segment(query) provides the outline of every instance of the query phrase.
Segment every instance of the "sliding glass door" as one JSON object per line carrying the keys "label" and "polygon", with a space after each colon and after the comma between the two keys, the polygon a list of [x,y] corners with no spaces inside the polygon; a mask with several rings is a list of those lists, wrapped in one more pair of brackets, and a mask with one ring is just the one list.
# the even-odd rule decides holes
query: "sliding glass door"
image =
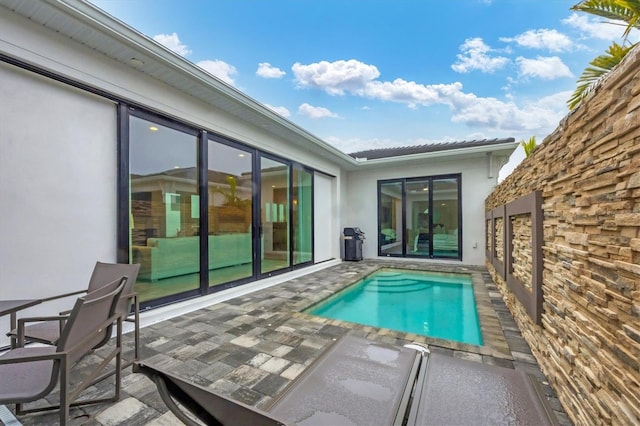
{"label": "sliding glass door", "polygon": [[289,246],[290,220],[289,197],[289,164],[264,156],[260,156],[260,204],[261,208],[260,219],[260,226],[261,264],[260,273],[264,274],[289,267],[290,263]]}
{"label": "sliding glass door", "polygon": [[405,247],[405,253],[414,255],[425,256],[430,256],[429,244],[430,226],[429,204],[430,186],[430,180],[426,179],[406,181],[406,195],[405,199],[406,213],[406,235],[408,236],[407,243]]}
{"label": "sliding glass door", "polygon": [[460,175],[409,178],[380,181],[378,185],[378,198],[379,202],[378,219],[379,226],[378,255],[383,256],[444,258],[462,259],[461,244]]}
{"label": "sliding glass door", "polygon": [[119,198],[118,262],[140,263],[141,267],[135,288],[144,308],[205,294],[313,264],[314,237],[313,224],[314,170],[297,163],[154,114],[120,106],[120,151],[126,153],[119,174]]}
{"label": "sliding glass door", "polygon": [[292,180],[292,199],[291,203],[292,223],[293,265],[298,265],[311,262],[313,258],[313,173],[297,165],[293,167]]}
{"label": "sliding glass door", "polygon": [[382,255],[401,255],[403,248],[403,219],[404,215],[402,202],[403,196],[403,189],[402,182],[389,182],[379,184],[379,250]]}
{"label": "sliding glass door", "polygon": [[207,176],[208,198],[208,237],[209,285],[213,286],[252,277],[253,273],[253,241],[252,237],[253,215],[253,152],[210,139],[208,143],[208,172]]}
{"label": "sliding glass door", "polygon": [[162,299],[180,294],[189,295],[198,293],[200,285],[199,210],[197,133],[159,120],[151,121],[141,117],[131,116],[129,124],[129,140],[130,212],[129,216],[130,244],[130,258],[132,263],[139,263],[141,267],[135,289],[142,302],[153,299]]}
{"label": "sliding glass door", "polygon": [[455,258],[459,257],[460,249],[460,215],[459,178],[441,178],[433,180],[433,222],[432,235],[433,253],[434,257]]}

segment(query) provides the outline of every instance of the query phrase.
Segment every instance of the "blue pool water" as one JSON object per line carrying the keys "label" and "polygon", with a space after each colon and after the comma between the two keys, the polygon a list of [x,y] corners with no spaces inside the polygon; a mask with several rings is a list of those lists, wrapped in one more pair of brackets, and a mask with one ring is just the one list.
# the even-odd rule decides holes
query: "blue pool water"
{"label": "blue pool water", "polygon": [[476,345],[483,345],[470,275],[397,270],[381,270],[358,282],[318,304],[308,309],[307,313],[324,317],[444,339]]}

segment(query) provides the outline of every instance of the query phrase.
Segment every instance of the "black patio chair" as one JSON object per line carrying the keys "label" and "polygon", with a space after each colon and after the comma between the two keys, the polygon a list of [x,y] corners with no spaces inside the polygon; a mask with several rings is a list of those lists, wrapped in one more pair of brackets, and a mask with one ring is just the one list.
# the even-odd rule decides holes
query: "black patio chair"
{"label": "black patio chair", "polygon": [[[43,302],[91,293],[116,279],[124,276],[128,277],[116,308],[116,313],[122,316],[123,320],[134,324],[134,354],[133,359],[123,361],[122,368],[126,368],[139,358],[139,306],[137,295],[133,290],[140,268],[140,264],[125,264],[96,262],[94,269],[89,281],[87,289],[57,295],[43,299]],[[22,347],[27,342],[36,342],[51,345],[56,345],[61,335],[61,331],[64,326],[65,318],[70,312],[66,311],[59,314],[61,318],[59,322],[54,321],[30,324],[23,327],[23,334],[18,332],[18,328],[7,333],[8,336],[16,338],[17,346]],[[105,334],[103,341],[97,343],[94,349],[101,347],[107,343],[111,336]],[[130,311],[133,304],[133,312]]]}
{"label": "black patio chair", "polygon": [[[70,406],[76,406],[116,401],[120,398],[121,384],[121,349],[122,317],[115,311],[128,277],[121,277],[76,300],[75,304],[69,315],[33,318],[37,321],[50,321],[58,324],[64,318],[64,325],[56,346],[40,346],[18,347],[10,350],[0,356],[0,404],[16,404],[16,415],[59,409],[60,424],[64,425],[68,421]],[[71,389],[70,376],[74,366],[98,344],[111,335],[111,328],[115,322],[117,331],[115,348],[101,362],[87,370],[83,367],[83,380]],[[115,392],[113,397],[106,398],[78,400],[82,392],[88,387],[101,380],[100,374],[115,358]],[[23,404],[39,400],[52,392],[59,383],[59,404],[24,409]],[[17,331],[22,333],[25,322],[20,322]]]}

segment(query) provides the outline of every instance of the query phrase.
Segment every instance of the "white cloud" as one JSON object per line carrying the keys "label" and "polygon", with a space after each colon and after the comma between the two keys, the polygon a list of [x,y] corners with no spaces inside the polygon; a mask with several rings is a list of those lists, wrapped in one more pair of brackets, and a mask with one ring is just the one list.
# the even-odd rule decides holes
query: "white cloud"
{"label": "white cloud", "polygon": [[259,63],[258,68],[255,75],[265,78],[269,78],[274,79],[282,78],[287,72],[283,71],[276,67],[273,67],[270,63],[262,62],[264,63]]}
{"label": "white cloud", "polygon": [[[335,70],[344,70],[344,63],[337,67],[331,63],[325,62],[318,64],[305,65],[295,64],[294,72],[300,85],[320,89],[334,95],[347,93],[359,97],[406,104],[410,108],[434,105],[445,105],[450,108],[453,122],[463,123],[472,128],[481,129],[491,132],[507,131],[511,132],[524,131],[531,132],[535,130],[543,134],[552,131],[567,111],[565,102],[569,95],[565,93],[563,98],[554,98],[555,103],[546,102],[542,107],[540,102],[520,106],[513,100],[504,101],[493,98],[481,98],[472,93],[465,93],[461,82],[446,84],[425,85],[401,79],[390,81],[382,81],[376,79],[379,74],[376,67],[353,61],[349,68],[352,72],[339,73]],[[301,107],[300,112],[305,109]]]}
{"label": "white cloud", "polygon": [[235,82],[232,76],[238,73],[235,67],[222,61],[218,60],[205,60],[197,63],[197,65],[218,78],[230,85],[235,85]]}
{"label": "white cloud", "polygon": [[191,52],[186,45],[180,42],[178,35],[175,32],[171,34],[159,34],[152,37],[157,42],[163,45],[174,52],[182,56],[188,56]]}
{"label": "white cloud", "polygon": [[498,130],[526,134],[532,133],[541,134],[548,134],[554,130],[562,118],[567,113],[566,100],[570,96],[570,92],[562,92],[519,106],[513,101],[506,102],[493,98],[479,98],[472,94],[467,95],[467,97],[456,100],[452,112],[452,121],[466,124],[471,127],[483,128],[494,131]]}
{"label": "white cloud", "polygon": [[278,114],[282,116],[287,118],[291,116],[291,114],[289,110],[285,107],[279,106],[281,107],[274,106],[267,104],[263,104],[267,107]]}
{"label": "white cloud", "polygon": [[418,105],[427,106],[435,104],[450,104],[449,99],[457,94],[461,94],[462,84],[458,82],[450,84],[424,85],[413,82],[406,81],[402,79],[397,79],[392,82],[387,82],[373,81],[359,91],[358,94],[375,99],[402,103],[406,103],[411,108],[416,108]]}
{"label": "white cloud", "polygon": [[[574,13],[562,21],[564,23],[585,33],[586,37],[613,41],[620,39],[624,31],[625,27],[617,24],[613,24],[603,20],[605,18],[596,18],[590,19],[589,16]],[[640,40],[640,31],[636,30],[632,30],[628,39],[633,42]]]}
{"label": "white cloud", "polygon": [[309,117],[314,119],[325,118],[329,117],[330,118],[338,118],[338,115],[332,112],[328,109],[323,107],[319,107],[313,106],[307,103],[304,103],[299,106],[298,111],[301,114]]}
{"label": "white cloud", "polygon": [[520,46],[523,47],[535,49],[545,49],[554,52],[560,52],[567,51],[573,48],[573,43],[568,36],[553,29],[540,29],[536,30],[530,30],[511,38],[504,37],[499,39],[504,42],[514,42]]}
{"label": "white cloud", "polygon": [[341,60],[330,63],[326,61],[304,65],[299,63],[295,63],[292,68],[296,82],[301,87],[321,88],[331,95],[343,95],[345,91],[355,93],[380,76],[380,73],[376,66],[365,64],[356,60],[352,59],[347,61]]}
{"label": "white cloud", "polygon": [[480,38],[472,38],[466,40],[460,47],[462,53],[457,55],[458,61],[450,67],[455,71],[461,73],[466,73],[475,70],[490,73],[505,66],[510,61],[505,57],[498,56],[492,57],[488,54],[493,50]]}
{"label": "white cloud", "polygon": [[540,57],[539,55],[536,59],[532,59],[521,57],[516,58],[516,63],[519,67],[519,76],[524,77],[529,77],[540,78],[546,80],[551,80],[564,77],[574,77],[570,70],[559,57],[555,56],[551,57]]}

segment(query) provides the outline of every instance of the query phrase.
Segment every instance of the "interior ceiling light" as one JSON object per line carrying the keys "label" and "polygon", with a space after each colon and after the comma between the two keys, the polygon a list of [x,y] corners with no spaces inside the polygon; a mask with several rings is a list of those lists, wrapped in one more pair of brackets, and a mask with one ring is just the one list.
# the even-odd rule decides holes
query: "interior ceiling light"
{"label": "interior ceiling light", "polygon": [[240,158],[244,158],[245,156],[245,154],[241,153],[239,155]]}
{"label": "interior ceiling light", "polygon": [[154,132],[159,130],[158,127],[154,126],[150,126],[149,129],[150,131],[154,131]]}
{"label": "interior ceiling light", "polygon": [[178,165],[174,166],[174,169],[179,169],[180,167],[181,166],[176,166]]}

